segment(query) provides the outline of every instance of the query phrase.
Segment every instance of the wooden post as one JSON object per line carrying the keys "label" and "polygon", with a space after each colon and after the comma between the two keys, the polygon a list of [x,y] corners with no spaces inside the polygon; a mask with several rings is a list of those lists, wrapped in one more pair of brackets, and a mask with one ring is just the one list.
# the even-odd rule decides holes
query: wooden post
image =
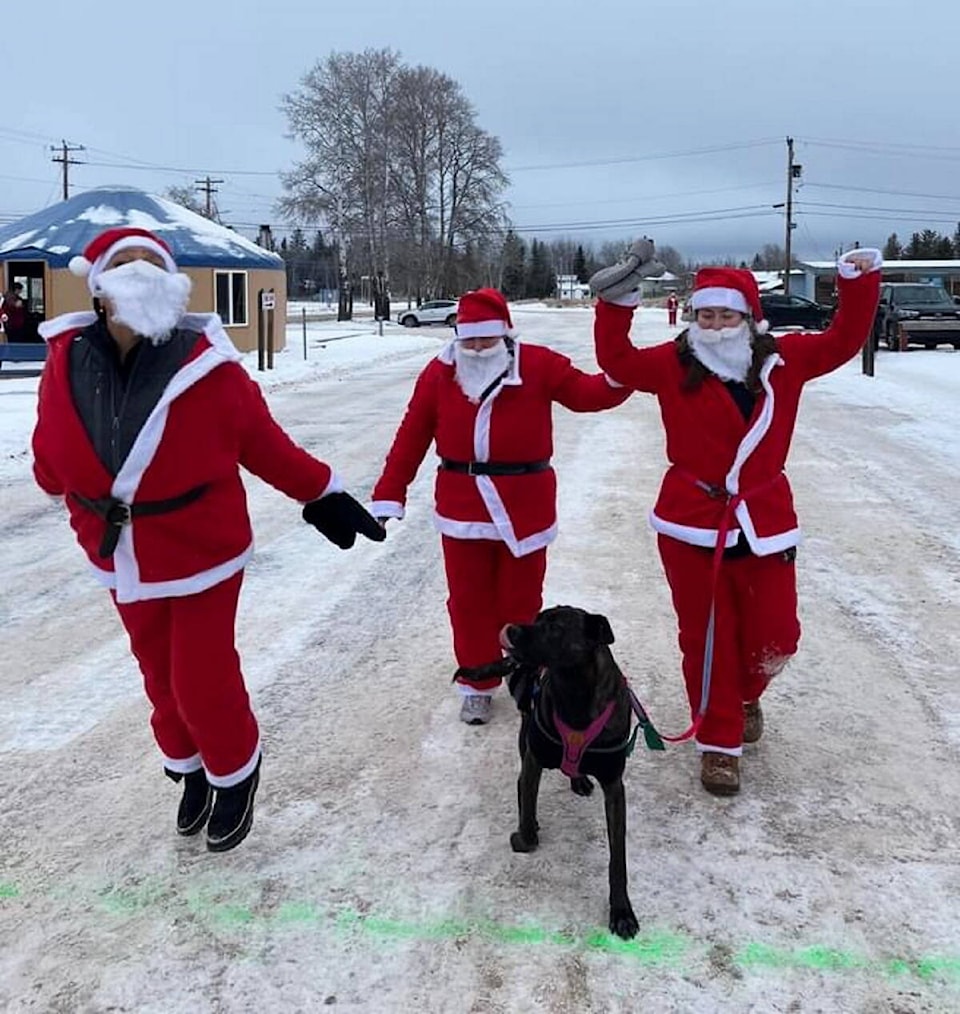
{"label": "wooden post", "polygon": [[307,318],[305,305],[302,308],[302,330],[303,352],[303,357],[305,361],[307,358]]}
{"label": "wooden post", "polygon": [[258,320],[257,333],[258,361],[258,370],[262,372],[265,368],[265,345],[264,322],[263,300],[264,290],[260,289],[257,296],[257,316]]}

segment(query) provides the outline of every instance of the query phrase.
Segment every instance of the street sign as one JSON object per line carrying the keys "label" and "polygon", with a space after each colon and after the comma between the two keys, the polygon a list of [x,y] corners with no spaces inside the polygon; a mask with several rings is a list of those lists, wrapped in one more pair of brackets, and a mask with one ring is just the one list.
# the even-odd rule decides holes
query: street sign
{"label": "street sign", "polygon": [[265,310],[271,310],[275,309],[275,293],[271,290],[263,292],[261,296],[261,308]]}

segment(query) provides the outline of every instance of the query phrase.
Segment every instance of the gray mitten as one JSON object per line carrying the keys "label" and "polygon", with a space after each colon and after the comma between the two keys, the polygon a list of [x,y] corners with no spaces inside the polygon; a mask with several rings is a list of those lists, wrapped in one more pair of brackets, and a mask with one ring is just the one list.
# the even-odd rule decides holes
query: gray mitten
{"label": "gray mitten", "polygon": [[659,277],[665,270],[664,265],[655,260],[653,240],[643,237],[632,244],[622,260],[611,266],[601,269],[592,275],[589,282],[592,291],[607,301],[618,299],[639,288],[643,278]]}

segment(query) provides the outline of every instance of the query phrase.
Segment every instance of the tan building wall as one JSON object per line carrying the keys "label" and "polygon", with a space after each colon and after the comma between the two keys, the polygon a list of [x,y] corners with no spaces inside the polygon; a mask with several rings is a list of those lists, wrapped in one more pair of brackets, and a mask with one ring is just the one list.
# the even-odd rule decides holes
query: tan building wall
{"label": "tan building wall", "polygon": [[[225,329],[238,350],[245,352],[257,350],[258,336],[257,298],[259,291],[273,289],[275,296],[274,323],[274,350],[280,352],[285,346],[286,302],[286,276],[284,270],[257,270],[223,269],[234,275],[245,276],[246,324],[235,324],[225,321]],[[67,269],[47,269],[44,275],[45,315],[47,319],[64,313],[90,309],[91,302],[85,279],[76,277]],[[222,269],[210,268],[184,268],[184,272],[193,280],[193,287],[188,308],[189,312],[208,313],[215,311],[215,275]]]}

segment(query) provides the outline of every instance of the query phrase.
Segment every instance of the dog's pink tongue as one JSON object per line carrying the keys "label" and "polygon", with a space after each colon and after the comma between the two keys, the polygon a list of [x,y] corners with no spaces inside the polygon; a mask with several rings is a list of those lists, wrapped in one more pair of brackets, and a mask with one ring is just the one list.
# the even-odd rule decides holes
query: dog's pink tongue
{"label": "dog's pink tongue", "polygon": [[499,639],[500,645],[506,652],[512,650],[512,646],[507,632],[509,625],[504,625],[499,634]]}

